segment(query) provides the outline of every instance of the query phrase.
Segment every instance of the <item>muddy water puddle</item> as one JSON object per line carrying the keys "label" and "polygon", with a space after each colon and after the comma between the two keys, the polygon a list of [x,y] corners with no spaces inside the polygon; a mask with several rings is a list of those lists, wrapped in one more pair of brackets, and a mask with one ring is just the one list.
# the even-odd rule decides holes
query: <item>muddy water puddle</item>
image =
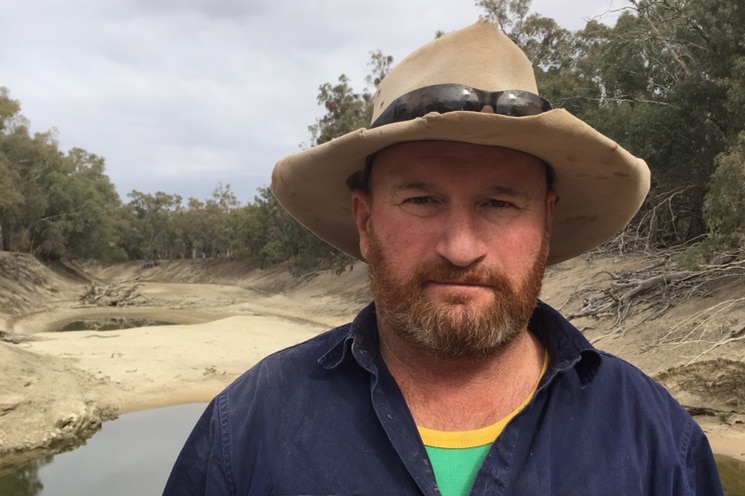
{"label": "muddy water puddle", "polygon": [[5,475],[0,475],[0,496],[111,496],[156,495],[161,493],[176,457],[192,428],[206,406],[205,404],[186,404],[121,415],[118,419],[105,423],[100,431],[88,440],[86,444],[72,451],[34,460]]}
{"label": "muddy water puddle", "polygon": [[82,319],[76,320],[67,324],[58,330],[58,332],[91,330],[102,331],[128,329],[142,327],[169,325],[174,325],[174,323],[142,318],[113,317],[102,319]]}

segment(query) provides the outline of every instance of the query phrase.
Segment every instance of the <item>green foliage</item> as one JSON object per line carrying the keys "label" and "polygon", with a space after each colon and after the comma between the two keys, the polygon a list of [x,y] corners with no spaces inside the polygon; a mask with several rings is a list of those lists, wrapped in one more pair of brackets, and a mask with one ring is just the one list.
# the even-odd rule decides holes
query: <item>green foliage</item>
{"label": "green foliage", "polygon": [[317,270],[330,269],[338,273],[343,272],[352,263],[352,259],[322,241],[299,224],[282,208],[270,188],[259,188],[259,193],[253,205],[244,210],[238,235],[239,256],[251,264],[264,268],[280,263],[287,262],[290,272],[297,276]]}
{"label": "green foliage", "polygon": [[[541,93],[556,106],[570,111],[648,162],[653,172],[653,191],[636,221],[635,232],[643,234],[647,246],[663,247],[703,239],[703,243],[687,250],[683,256],[691,266],[711,263],[711,253],[742,253],[745,232],[745,74],[745,3],[728,0],[629,0],[628,8],[612,27],[590,20],[583,29],[573,32],[530,10],[532,0],[476,0],[487,18],[498,22],[533,61]],[[105,172],[105,159],[80,149],[60,152],[54,131],[32,134],[18,102],[12,99],[7,89],[0,87],[0,249],[30,252],[48,258],[69,257],[102,260],[221,257],[237,258],[259,267],[285,263],[295,275],[326,268],[342,272],[353,261],[314,236],[284,211],[268,187],[259,189],[254,201],[242,206],[228,185],[219,184],[208,199],[184,199],[175,193],[131,191],[123,205]],[[309,127],[313,146],[370,124],[373,89],[386,75],[394,59],[378,51],[371,53],[365,86],[359,91],[345,75],[319,87],[318,102],[325,114]]]}
{"label": "green foliage", "polygon": [[704,270],[706,266],[726,263],[738,257],[727,240],[716,236],[708,236],[700,241],[688,247],[679,254],[676,258],[677,263],[685,270],[696,271]]}
{"label": "green foliage", "polygon": [[104,261],[115,261],[125,259],[126,255],[120,245],[117,213],[121,207],[121,201],[113,185],[105,173],[105,163],[103,158],[74,147],[65,158],[69,172],[60,176],[48,186],[47,194],[49,201],[48,214],[58,216],[54,224],[59,231],[63,247],[54,254],[80,259],[96,259]]}
{"label": "green foliage", "polygon": [[76,148],[65,154],[60,151],[53,132],[29,134],[27,120],[20,115],[20,104],[10,99],[7,89],[1,88],[0,93],[0,235],[0,249],[30,252],[51,260],[65,256],[76,258],[97,258],[101,260],[121,260],[125,253],[117,247],[116,212],[120,205],[119,197],[105,172],[104,159]]}
{"label": "green foliage", "polygon": [[321,144],[355,129],[365,127],[370,123],[371,111],[371,97],[369,93],[355,93],[349,84],[348,76],[341,74],[336,85],[325,83],[319,88],[318,103],[324,107],[327,112],[324,116],[317,120],[316,124],[309,126],[314,144]]}
{"label": "green foliage", "polygon": [[[627,14],[620,18],[603,50],[598,53],[604,60],[599,70],[608,99],[606,104],[599,109],[593,123],[647,160],[658,183],[665,189],[672,190],[682,185],[691,187],[689,196],[679,198],[686,204],[673,206],[680,217],[687,216],[688,229],[680,232],[681,238],[673,241],[684,242],[705,234],[703,214],[704,195],[714,168],[716,156],[728,150],[742,126],[745,110],[736,104],[732,70],[742,58],[745,48],[739,41],[745,36],[745,28],[742,5],[717,0],[691,1],[669,1],[649,0],[637,2],[635,15]],[[618,107],[624,107],[625,116],[618,119]]]}
{"label": "green foliage", "polygon": [[175,221],[181,210],[182,198],[178,195],[172,195],[159,191],[154,194],[144,193],[134,190],[127,195],[131,200],[127,206],[128,210],[129,223],[127,237],[128,242],[125,248],[130,258],[152,260],[178,258],[183,255],[184,249],[180,231]]}
{"label": "green foliage", "polygon": [[508,34],[520,44],[519,38],[522,33],[522,28],[531,6],[532,0],[476,0],[475,5],[483,9],[485,18],[498,24],[504,32]]}
{"label": "green foliage", "polygon": [[[655,192],[686,190],[686,195],[676,194],[669,203],[673,228],[666,226],[651,235],[654,246],[666,246],[686,243],[705,234],[704,199],[719,154],[728,152],[745,126],[745,44],[745,3],[726,0],[628,0],[629,7],[611,28],[591,20],[582,30],[572,33],[562,29],[551,20],[530,12],[530,0],[477,0],[476,4],[486,10],[485,17],[496,20],[535,63],[536,74],[542,93],[558,107],[564,107],[648,162],[652,170]],[[653,213],[642,211],[637,219],[651,218]],[[648,202],[648,209],[659,206]]]}
{"label": "green foliage", "polygon": [[741,132],[735,145],[729,152],[719,155],[716,160],[716,169],[711,178],[709,189],[705,197],[704,208],[704,214],[707,226],[712,237],[723,242],[731,248],[741,249],[745,248],[745,132]]}
{"label": "green foliage", "polygon": [[11,99],[8,89],[4,87],[0,87],[0,133],[6,133],[11,129],[15,122],[17,122],[20,115],[20,105],[18,101]]}

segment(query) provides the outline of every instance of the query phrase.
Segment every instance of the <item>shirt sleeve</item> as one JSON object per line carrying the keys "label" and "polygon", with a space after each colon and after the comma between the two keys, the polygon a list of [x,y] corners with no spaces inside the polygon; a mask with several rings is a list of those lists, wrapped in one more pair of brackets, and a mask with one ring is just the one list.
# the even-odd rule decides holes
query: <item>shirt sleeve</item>
{"label": "shirt sleeve", "polygon": [[689,494],[699,496],[710,495],[715,496],[724,495],[723,489],[719,475],[715,459],[708,441],[704,433],[698,424],[691,420],[693,424],[693,428],[688,448],[685,453],[685,466],[688,472],[687,476],[689,488]]}
{"label": "shirt sleeve", "polygon": [[219,406],[216,398],[208,406],[196,424],[181,451],[173,467],[163,492],[163,496],[226,496],[236,494],[227,476],[224,468],[221,429],[219,418]]}

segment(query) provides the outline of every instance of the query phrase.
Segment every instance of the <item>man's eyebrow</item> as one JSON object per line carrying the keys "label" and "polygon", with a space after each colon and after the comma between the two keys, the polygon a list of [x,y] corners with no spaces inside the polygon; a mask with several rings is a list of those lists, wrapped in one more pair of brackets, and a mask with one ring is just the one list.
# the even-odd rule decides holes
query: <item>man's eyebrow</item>
{"label": "man's eyebrow", "polygon": [[416,180],[412,181],[403,181],[394,185],[393,190],[397,192],[409,190],[431,190],[435,189],[434,185],[420,180]]}
{"label": "man's eyebrow", "polygon": [[493,185],[486,188],[485,191],[490,194],[506,195],[512,197],[525,197],[529,196],[527,192],[521,189],[516,188],[511,186],[499,185]]}
{"label": "man's eyebrow", "polygon": [[[520,197],[528,197],[529,195],[526,191],[512,186],[497,184],[486,187],[482,190],[482,194],[493,195],[504,195],[515,198]],[[398,192],[414,190],[423,191],[433,191],[437,189],[435,185],[426,181],[420,180],[404,181],[393,185],[393,192]]]}

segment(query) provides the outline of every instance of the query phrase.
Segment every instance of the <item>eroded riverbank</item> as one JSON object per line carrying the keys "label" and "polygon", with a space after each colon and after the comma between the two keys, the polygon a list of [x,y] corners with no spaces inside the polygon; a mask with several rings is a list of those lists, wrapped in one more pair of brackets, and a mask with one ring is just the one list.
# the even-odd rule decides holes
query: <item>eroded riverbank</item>
{"label": "eroded riverbank", "polygon": [[[281,271],[251,271],[233,262],[189,261],[165,262],[152,268],[136,264],[99,268],[88,273],[81,269],[72,277],[41,265],[31,257],[12,257],[23,262],[14,275],[0,274],[0,304],[11,311],[0,314],[0,331],[24,338],[0,345],[0,466],[74,444],[96,431],[100,422],[122,413],[181,403],[205,402],[256,361],[275,350],[306,339],[326,329],[350,320],[368,298],[364,266],[340,277],[326,273],[298,280]],[[676,308],[668,314],[652,319],[640,312],[638,321],[619,333],[610,320],[577,319],[576,324],[600,347],[621,355],[653,375],[667,378],[667,385],[685,406],[709,414],[699,418],[717,452],[745,460],[745,387],[737,374],[744,370],[742,346],[719,347],[691,366],[685,366],[691,357],[655,340],[661,329],[669,329],[699,313],[703,305],[717,304],[714,297]],[[558,267],[549,274],[542,298],[557,307],[566,306],[571,292],[593,280],[597,284],[604,274],[634,260],[587,259]],[[93,280],[97,285],[136,284],[141,297],[137,303],[124,307],[95,307],[80,301]],[[152,319],[175,324],[115,330],[55,331],[76,320],[112,317]],[[731,312],[727,319],[740,318]]]}

